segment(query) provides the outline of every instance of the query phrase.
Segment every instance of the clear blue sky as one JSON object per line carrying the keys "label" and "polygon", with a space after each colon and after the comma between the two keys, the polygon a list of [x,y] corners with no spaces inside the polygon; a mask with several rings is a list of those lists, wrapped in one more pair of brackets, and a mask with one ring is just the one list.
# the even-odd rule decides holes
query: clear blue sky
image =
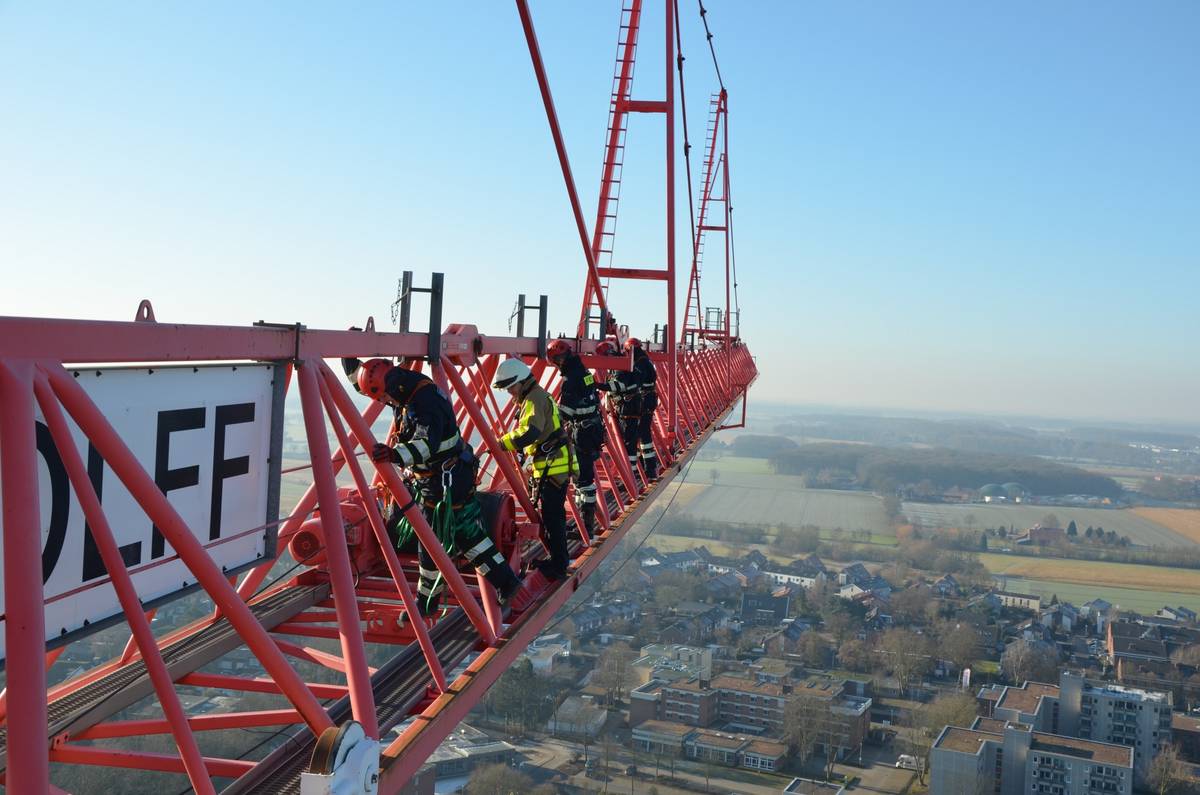
{"label": "clear blue sky", "polygon": [[[820,3],[709,1],[710,16],[732,109],[732,156],[744,333],[761,360],[761,399],[860,406],[1200,421],[1196,298],[1200,293],[1200,102],[1200,5],[1194,2]],[[0,314],[130,318],[140,298],[152,298],[160,320],[241,324],[264,319],[340,328],[371,314],[385,320],[400,270],[447,272],[447,321],[477,322],[485,332],[502,333],[516,292],[550,294],[554,330],[568,330],[578,312],[584,266],[512,3],[17,3],[0,1]],[[587,216],[594,214],[619,3],[534,1],[534,14]],[[615,265],[662,264],[661,120],[647,116],[632,125]],[[713,77],[694,3],[682,0],[691,132],[698,141]],[[650,1],[635,94],[662,97],[661,9]],[[625,289],[612,297],[619,316],[644,334],[665,312],[654,293]],[[680,158],[679,261],[685,267],[689,250]],[[717,260],[710,259],[705,290],[719,292]]]}

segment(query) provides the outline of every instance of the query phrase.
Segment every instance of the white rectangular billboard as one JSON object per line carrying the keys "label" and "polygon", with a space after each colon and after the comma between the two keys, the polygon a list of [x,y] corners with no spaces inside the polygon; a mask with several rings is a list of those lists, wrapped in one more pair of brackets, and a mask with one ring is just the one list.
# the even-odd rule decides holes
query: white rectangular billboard
{"label": "white rectangular billboard", "polygon": [[[274,555],[283,424],[283,367],[253,363],[152,368],[106,368],[73,371],[79,382],[219,567],[231,573]],[[94,629],[122,613],[117,596],[39,408],[36,421],[46,642],[60,641],[82,630]],[[97,493],[139,597],[146,605],[169,598],[196,585],[196,579],[100,455],[67,415],[73,438]],[[5,658],[3,620],[0,616],[0,659]],[[0,613],[3,617],[3,570],[0,566]]]}

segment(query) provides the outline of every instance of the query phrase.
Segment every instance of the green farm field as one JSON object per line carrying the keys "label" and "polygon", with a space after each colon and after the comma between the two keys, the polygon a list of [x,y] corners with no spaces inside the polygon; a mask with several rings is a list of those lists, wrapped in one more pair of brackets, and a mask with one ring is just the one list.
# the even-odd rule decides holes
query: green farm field
{"label": "green farm field", "polygon": [[827,531],[840,528],[848,533],[857,530],[868,530],[878,536],[892,536],[880,499],[863,492],[811,490],[781,481],[792,478],[771,475],[757,477],[753,485],[748,483],[730,484],[725,476],[716,485],[708,485],[688,499],[680,511],[698,518],[733,524],[815,526]]}
{"label": "green farm field", "polygon": [[1069,583],[1087,587],[1110,587],[1153,592],[1158,589],[1173,593],[1188,593],[1200,599],[1200,570],[1157,566],[1033,557],[990,553],[983,553],[979,557],[990,572],[997,575],[1057,583]]}
{"label": "green farm field", "polygon": [[997,582],[1010,591],[1037,594],[1045,600],[1056,594],[1060,601],[1066,601],[1079,606],[1095,598],[1102,598],[1123,609],[1152,614],[1164,606],[1181,606],[1200,611],[1200,594],[1089,585],[1012,577],[998,578]]}
{"label": "green farm field", "polygon": [[888,522],[880,499],[866,492],[806,489],[800,476],[778,475],[771,472],[765,459],[745,458],[727,456],[716,460],[697,460],[690,468],[677,510],[695,517],[724,523],[776,526],[816,525],[828,539],[836,538],[828,532],[840,527],[847,534],[856,530],[870,530],[879,543],[893,543],[894,533]]}
{"label": "green farm field", "polygon": [[1054,514],[1064,527],[1074,519],[1081,535],[1088,526],[1098,526],[1128,537],[1136,545],[1167,547],[1192,546],[1195,542],[1188,537],[1131,510],[1125,509],[1078,508],[1062,506],[973,504],[958,505],[905,502],[901,508],[910,521],[918,520],[925,527],[945,527],[966,528],[971,525],[968,516],[974,516],[974,529],[989,527],[1012,526],[1020,530],[1036,524],[1048,514]]}

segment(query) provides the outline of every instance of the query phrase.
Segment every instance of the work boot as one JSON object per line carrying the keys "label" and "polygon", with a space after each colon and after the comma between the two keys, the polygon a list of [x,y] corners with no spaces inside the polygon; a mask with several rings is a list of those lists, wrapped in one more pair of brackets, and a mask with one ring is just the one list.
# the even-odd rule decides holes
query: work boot
{"label": "work boot", "polygon": [[648,481],[652,482],[658,479],[657,456],[643,460],[643,467]]}
{"label": "work boot", "polygon": [[595,513],[596,515],[596,503],[592,502],[583,504],[580,509],[583,524],[589,538],[594,538],[595,534],[596,524]]}
{"label": "work boot", "polygon": [[538,573],[542,576],[549,582],[555,582],[567,579],[567,572],[565,567],[556,567],[552,560],[544,559],[533,564],[532,570]]}
{"label": "work boot", "polygon": [[522,590],[523,584],[521,580],[514,576],[510,579],[506,580],[501,587],[497,589],[499,601],[502,606],[510,602],[511,599]]}

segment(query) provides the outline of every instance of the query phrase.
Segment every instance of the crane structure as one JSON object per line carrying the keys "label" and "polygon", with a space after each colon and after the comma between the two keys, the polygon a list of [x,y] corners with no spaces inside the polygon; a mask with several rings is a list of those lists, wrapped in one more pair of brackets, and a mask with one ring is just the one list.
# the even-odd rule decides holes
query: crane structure
{"label": "crane structure", "polygon": [[[562,376],[546,360],[546,298],[539,301],[537,336],[524,334],[524,299],[516,336],[489,336],[472,324],[442,324],[443,276],[418,289],[406,272],[399,301],[399,330],[328,330],[261,322],[248,327],[159,323],[145,300],[131,322],[0,317],[0,493],[2,504],[4,693],[0,694],[0,770],[7,793],[64,792],[51,784],[51,763],[181,773],[196,793],[393,793],[401,791],[435,749],[591,575],[712,434],[723,427],[758,375],[754,359],[730,323],[729,243],[721,324],[702,323],[699,292],[703,235],[719,231],[731,238],[726,91],[721,87],[709,124],[686,310],[679,329],[675,317],[675,86],[683,84],[676,0],[665,0],[665,96],[634,100],[631,88],[644,2],[627,0],[622,10],[597,213],[588,231],[526,0],[516,1],[587,265],[580,321],[569,341],[597,376],[631,367],[629,356],[596,352],[601,339],[629,334],[611,315],[607,287],[614,278],[665,282],[667,322],[659,341],[646,347],[661,376],[652,436],[663,471],[649,484],[626,455],[614,412],[604,410],[608,443],[596,465],[599,508],[592,537],[569,499],[570,574],[519,611],[501,605],[487,580],[447,555],[397,467],[365,455],[387,431],[382,403],[363,404],[325,360],[340,357],[389,357],[431,376],[452,403],[459,427],[480,460],[478,486],[487,527],[514,570],[520,571],[542,551],[541,521],[518,460],[498,439],[517,424],[517,405],[490,387],[501,360],[520,356],[551,395],[558,395]],[[665,124],[665,267],[614,268],[612,260],[627,122],[630,113],[662,114]],[[446,606],[431,621],[416,618],[417,556],[396,550],[384,518],[389,504],[407,518],[446,583]],[[48,687],[47,671],[75,642],[113,626],[129,632],[121,654]],[[280,709],[200,711],[179,690],[272,696]],[[201,591],[212,604],[207,615],[164,632],[155,632],[155,613],[183,594]],[[305,450],[302,464],[284,469],[283,430],[288,393],[297,393]],[[246,728],[244,752],[220,757],[202,754],[205,733]],[[280,507],[280,479],[302,473],[308,485],[294,505]],[[429,328],[411,331],[411,296],[429,293]],[[149,752],[140,739],[167,737],[175,752]],[[219,663],[235,652],[254,664],[230,669]],[[723,224],[710,220],[723,202]],[[278,740],[262,750],[258,735]]]}

